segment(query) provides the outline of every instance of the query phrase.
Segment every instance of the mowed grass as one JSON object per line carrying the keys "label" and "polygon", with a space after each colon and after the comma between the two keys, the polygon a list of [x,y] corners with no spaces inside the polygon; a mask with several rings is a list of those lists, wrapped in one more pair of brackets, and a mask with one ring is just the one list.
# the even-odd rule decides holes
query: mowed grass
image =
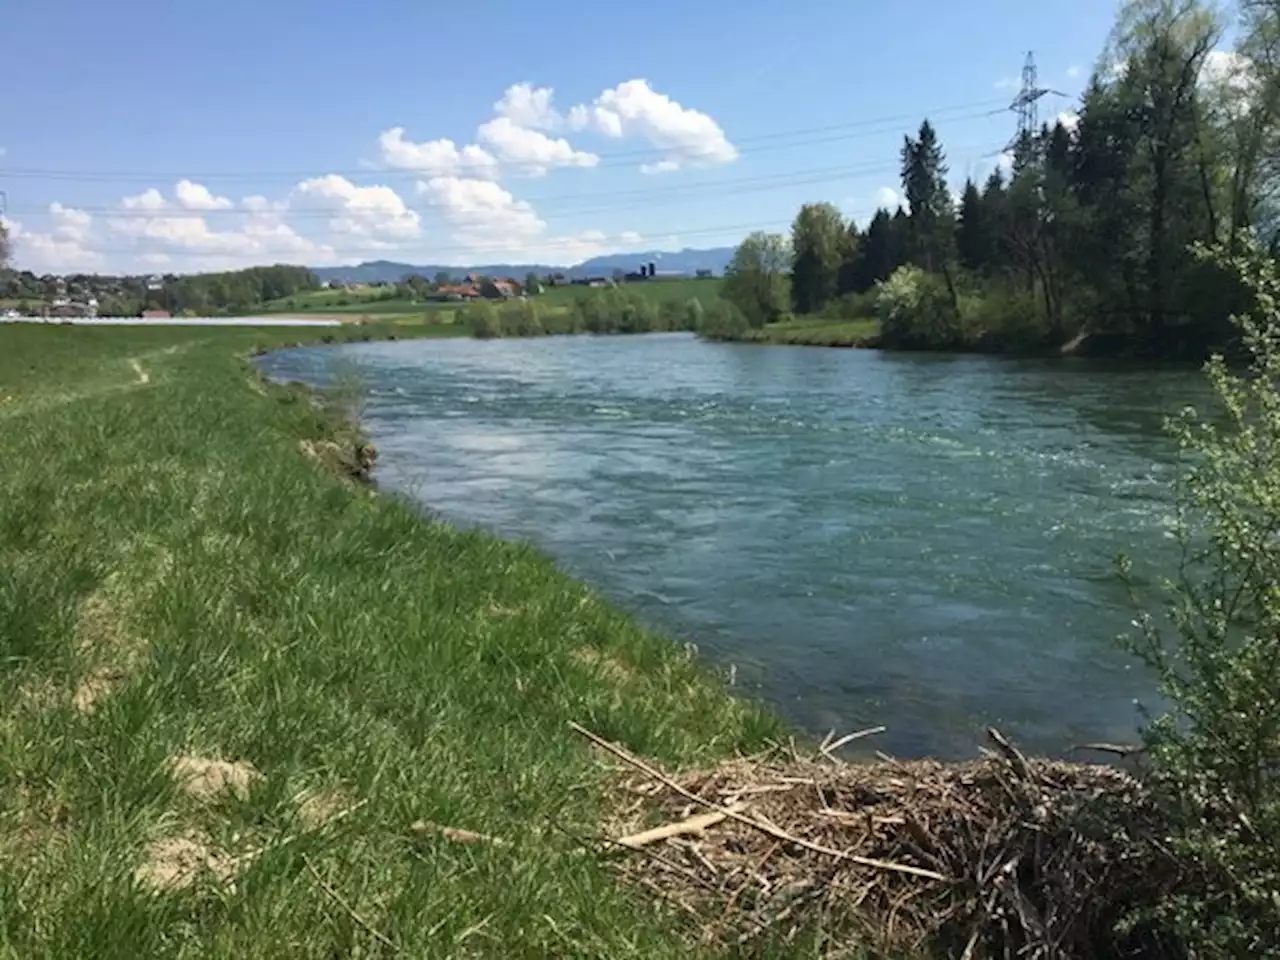
{"label": "mowed grass", "polygon": [[[666,957],[692,955],[677,914],[654,898],[621,885],[582,840],[598,834],[612,779],[608,767],[567,727],[571,719],[670,765],[698,764],[758,746],[779,732],[771,714],[730,696],[684,649],[646,630],[528,547],[449,527],[323,468],[311,453],[356,442],[332,399],[318,404],[308,391],[264,385],[242,357],[256,346],[360,331],[0,327],[0,699],[0,954],[16,957]],[[410,829],[419,820],[493,836],[505,843],[466,843]]]}

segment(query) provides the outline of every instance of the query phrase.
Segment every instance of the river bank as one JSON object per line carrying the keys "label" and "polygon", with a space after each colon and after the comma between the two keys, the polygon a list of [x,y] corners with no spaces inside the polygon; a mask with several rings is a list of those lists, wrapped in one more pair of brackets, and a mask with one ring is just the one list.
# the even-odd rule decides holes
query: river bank
{"label": "river bank", "polygon": [[[572,720],[675,767],[760,749],[781,727],[765,710],[735,698],[684,650],[642,628],[533,550],[425,519],[411,506],[317,467],[315,453],[352,444],[339,408],[315,406],[308,393],[265,384],[240,357],[299,336],[298,331],[137,328],[102,331],[53,327],[4,330],[0,377],[0,616],[4,642],[3,697],[10,707],[0,738],[0,890],[9,907],[0,941],[21,956],[96,956],[127,942],[135,955],[270,956],[347,954],[394,945],[406,955],[501,955],[672,956],[684,943],[667,907],[618,883],[607,866],[574,852],[598,830],[611,773],[568,726]],[[415,834],[413,824],[429,823],[510,840],[503,846],[458,842],[471,834]]]}

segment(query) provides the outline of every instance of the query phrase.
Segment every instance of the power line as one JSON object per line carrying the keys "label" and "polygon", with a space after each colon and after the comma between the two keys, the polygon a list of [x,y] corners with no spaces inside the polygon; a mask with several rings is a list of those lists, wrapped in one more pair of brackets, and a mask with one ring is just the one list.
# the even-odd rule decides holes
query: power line
{"label": "power line", "polygon": [[[686,203],[693,201],[743,195],[801,186],[820,185],[839,182],[881,172],[897,172],[897,161],[874,161],[862,164],[825,167],[701,183],[674,185],[670,187],[623,191],[604,191],[523,199],[543,210],[549,204],[554,212],[577,216],[590,213],[649,208],[667,203]],[[254,212],[241,209],[125,209],[109,206],[77,206],[75,210],[106,220],[163,220],[221,218],[225,217],[246,218],[254,216]],[[277,214],[292,219],[326,219],[346,215],[352,211],[332,207],[304,206],[287,208]],[[971,156],[998,149],[998,145],[986,143],[960,147],[958,152]],[[49,215],[49,209],[41,207],[14,208],[10,213],[23,216]],[[598,201],[595,205],[561,204],[566,200]]]}
{"label": "power line", "polygon": [[[895,132],[895,124],[926,116],[956,121],[985,118],[1003,113],[1006,107],[991,107],[996,101],[978,101],[970,103],[840,124],[835,124],[767,133],[738,139],[736,143],[747,145],[747,149],[739,149],[739,154],[753,154],[835,142]],[[315,171],[274,171],[218,173],[119,171],[115,172],[14,167],[0,168],[0,178],[63,180],[79,182],[149,182],[185,179],[209,183],[308,179],[315,176]],[[674,151],[663,148],[648,148],[640,150],[613,152],[599,155],[600,161],[592,169],[628,166],[643,160],[660,160]],[[329,171],[339,176],[420,177],[429,175],[429,169],[402,167],[367,167],[355,170]],[[510,171],[544,171],[549,165],[532,162],[498,162],[498,168]],[[481,168],[473,167],[469,170],[461,168],[458,173],[475,173]],[[971,112],[948,117],[942,115],[964,110]],[[810,137],[787,142],[789,137]]]}

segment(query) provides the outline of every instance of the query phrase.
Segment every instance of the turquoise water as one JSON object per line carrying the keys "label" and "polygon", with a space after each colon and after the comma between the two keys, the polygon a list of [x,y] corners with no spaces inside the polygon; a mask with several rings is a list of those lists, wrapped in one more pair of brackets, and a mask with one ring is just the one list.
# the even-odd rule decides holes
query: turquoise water
{"label": "turquoise water", "polygon": [[1195,370],[1111,368],[1094,364],[703,343],[675,334],[635,337],[373,343],[283,351],[262,361],[273,376],[320,382],[355,365],[368,384],[367,427],[380,452],[377,481],[452,520],[533,542],[647,622],[699,647],[711,661],[734,668],[736,686],[773,704],[814,734],[885,724],[889,730],[867,745],[900,756],[971,756],[986,725],[996,725],[1030,749],[1061,755],[1084,741],[1131,739],[1136,721],[1135,698],[1149,698],[1151,682],[1111,641],[1133,618],[1112,563],[1126,549],[1149,577],[1168,569],[1173,559],[1168,498],[1173,448],[1160,429],[1163,416],[1205,395]]}

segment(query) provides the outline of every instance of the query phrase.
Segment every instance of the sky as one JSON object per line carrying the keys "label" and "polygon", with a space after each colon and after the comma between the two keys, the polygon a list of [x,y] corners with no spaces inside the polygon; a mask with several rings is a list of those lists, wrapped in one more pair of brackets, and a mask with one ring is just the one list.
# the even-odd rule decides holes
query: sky
{"label": "sky", "polygon": [[928,116],[939,130],[955,186],[987,175],[1017,127],[1010,103],[1026,51],[1035,51],[1042,85],[1063,92],[1040,101],[1041,120],[1072,110],[1101,53],[1116,11],[1114,0],[924,0],[650,1],[625,5],[583,0],[476,0],[447,10],[422,2],[310,0],[117,0],[24,0],[6,10],[8,76],[21,77],[0,123],[0,184],[17,267],[41,272],[184,273],[280,262],[319,266],[377,260],[456,265],[506,262],[571,264],[604,252],[732,245],[753,229],[785,230],[801,203],[827,200],[862,222],[881,204],[897,205],[901,139]]}

